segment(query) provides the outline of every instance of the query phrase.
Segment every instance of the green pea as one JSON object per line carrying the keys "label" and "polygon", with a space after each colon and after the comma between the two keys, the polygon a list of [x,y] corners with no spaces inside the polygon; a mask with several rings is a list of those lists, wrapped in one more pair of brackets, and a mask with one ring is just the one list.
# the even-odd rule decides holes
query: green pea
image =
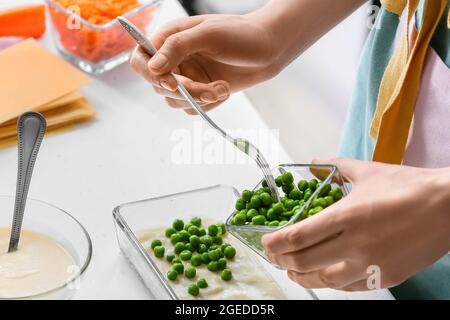
{"label": "green pea", "polygon": [[172,234],[170,238],[171,240],[172,245],[176,245],[174,244],[181,242],[181,236],[177,233],[173,234]]}
{"label": "green pea", "polygon": [[187,278],[194,278],[196,275],[196,269],[194,267],[190,267],[186,269],[184,273]]}
{"label": "green pea", "polygon": [[217,226],[213,224],[213,225],[208,226],[208,234],[213,237],[217,236],[218,232],[219,231]]}
{"label": "green pea", "polygon": [[326,205],[327,207],[331,205],[335,202],[333,197],[331,196],[327,196],[324,198],[326,202]]}
{"label": "green pea", "polygon": [[268,187],[268,184],[266,180],[262,180],[261,185],[264,187]]}
{"label": "green pea", "polygon": [[200,237],[196,235],[191,235],[189,238],[189,242],[194,248],[198,248],[200,245],[201,244]]}
{"label": "green pea", "polygon": [[214,236],[216,237],[213,237],[213,243],[217,245],[221,245],[223,242],[223,241],[222,237],[218,236]]}
{"label": "green pea", "polygon": [[199,228],[197,226],[193,225],[189,227],[187,231],[190,235],[197,235],[198,237],[199,233]]}
{"label": "green pea", "polygon": [[308,182],[309,181],[304,180],[300,180],[297,185],[299,190],[302,191],[304,191],[309,187]]}
{"label": "green pea", "polygon": [[316,214],[323,210],[323,207],[318,206],[318,207],[313,208],[308,211],[308,216],[311,216]]}
{"label": "green pea", "polygon": [[219,251],[222,252],[219,250],[212,250],[214,251],[209,251],[209,257],[211,261],[215,261],[219,260],[220,256],[220,255]]}
{"label": "green pea", "polygon": [[283,192],[287,195],[289,195],[292,190],[294,190],[294,188],[295,188],[293,184],[289,185],[283,185],[282,188]]}
{"label": "green pea", "polygon": [[174,248],[174,252],[177,254],[179,254],[186,249],[186,247],[184,243],[180,242],[179,242],[175,244]]}
{"label": "green pea", "polygon": [[159,258],[160,258],[164,257],[165,249],[163,246],[157,246],[152,250],[154,251],[154,255]]}
{"label": "green pea", "polygon": [[172,261],[172,265],[176,264],[177,263],[182,264],[182,263],[181,259],[177,258],[176,258]]}
{"label": "green pea", "polygon": [[273,209],[277,215],[281,215],[285,210],[284,205],[281,203],[279,202],[275,204],[271,209]]}
{"label": "green pea", "polygon": [[270,223],[271,222],[266,220],[264,223],[265,226],[268,226]]}
{"label": "green pea", "polygon": [[175,255],[173,254],[169,254],[167,256],[166,254],[166,259],[169,263],[173,263],[171,262],[175,259]]}
{"label": "green pea", "polygon": [[232,246],[228,243],[225,243],[221,245],[220,248],[223,253],[225,249],[225,248],[230,247],[228,246]]}
{"label": "green pea", "polygon": [[162,242],[160,240],[156,239],[155,241],[154,239],[151,243],[151,249],[153,250],[155,247],[163,245],[162,244]]}
{"label": "green pea", "polygon": [[247,210],[255,208],[256,209],[258,208],[256,207],[250,202],[249,201],[246,205],[246,207],[245,207]]}
{"label": "green pea", "polygon": [[198,247],[197,249],[198,253],[203,253],[208,251],[208,247],[204,244],[202,242]]}
{"label": "green pea", "polygon": [[218,270],[224,270],[226,268],[227,264],[227,260],[224,258],[220,258],[218,261]]}
{"label": "green pea", "polygon": [[185,250],[180,253],[180,258],[182,261],[186,261],[191,259],[192,255],[192,252],[188,250]]}
{"label": "green pea", "polygon": [[333,188],[330,192],[329,195],[332,196],[335,201],[340,201],[338,200],[342,199],[343,195],[342,190],[338,187]]}
{"label": "green pea", "polygon": [[188,289],[188,293],[193,296],[197,296],[199,295],[199,291],[200,291],[198,286],[196,284],[192,284],[190,285],[189,285]]}
{"label": "green pea", "polygon": [[167,277],[169,280],[174,281],[177,279],[178,275],[177,271],[176,271],[172,269],[170,269],[167,273]]}
{"label": "green pea", "polygon": [[195,251],[195,249],[190,243],[186,243],[185,246],[185,250],[187,250],[193,252]]}
{"label": "green pea", "polygon": [[280,187],[284,184],[282,182],[282,178],[281,176],[277,176],[279,177],[275,178],[275,182],[278,187]]}
{"label": "green pea", "polygon": [[262,207],[261,206],[258,211],[260,215],[262,215],[266,216],[268,211],[268,208]]}
{"label": "green pea", "polygon": [[197,286],[202,289],[207,288],[208,286],[208,284],[206,280],[207,279],[201,278],[197,281]]}
{"label": "green pea", "polygon": [[273,199],[271,195],[269,193],[263,192],[262,194],[261,192],[260,198],[262,202],[265,206],[269,206],[273,203]]}
{"label": "green pea", "polygon": [[283,220],[279,222],[279,226],[282,226],[288,223],[288,221],[287,220]]}
{"label": "green pea", "polygon": [[329,195],[329,193],[331,190],[331,185],[329,184],[324,184],[321,188],[321,189],[319,193],[320,198],[321,197],[325,197],[325,196]]}
{"label": "green pea", "polygon": [[262,203],[262,201],[259,195],[253,195],[251,198],[250,202],[253,207],[256,208],[257,208],[261,207]]}
{"label": "green pea", "polygon": [[312,193],[311,189],[307,189],[304,193],[304,195],[303,200],[307,201],[312,195]]}
{"label": "green pea", "polygon": [[236,253],[236,251],[234,247],[230,245],[226,247],[225,248],[223,251],[224,254],[227,259],[231,259],[235,257]]}
{"label": "green pea", "polygon": [[248,190],[244,190],[242,193],[242,199],[247,202],[249,202],[254,193],[252,191]]}
{"label": "green pea", "polygon": [[247,219],[246,215],[239,213],[235,215],[233,219],[234,223],[234,224],[239,225],[244,225],[247,220]]}
{"label": "green pea", "polygon": [[252,223],[255,225],[264,225],[264,224],[266,221],[266,217],[265,217],[262,215],[257,215],[259,216],[256,216],[252,219]]}
{"label": "green pea", "polygon": [[192,266],[199,266],[203,263],[202,258],[200,254],[196,254],[192,255],[190,262]]}
{"label": "green pea", "polygon": [[292,190],[289,194],[289,198],[295,200],[299,200],[303,198],[303,194],[302,191],[296,189]]}
{"label": "green pea", "polygon": [[211,236],[207,235],[200,237],[200,239],[201,243],[205,244],[208,248],[213,244],[213,238]]}
{"label": "green pea", "polygon": [[172,265],[172,269],[176,271],[179,275],[183,274],[184,270],[184,265],[181,263],[176,263]]}
{"label": "green pea", "polygon": [[308,181],[308,187],[311,191],[315,191],[318,183],[318,180],[316,179],[310,179],[312,180]]}
{"label": "green pea", "polygon": [[178,219],[176,219],[173,223],[173,227],[176,231],[180,231],[182,230],[184,226],[184,222],[182,220]]}
{"label": "green pea", "polygon": [[286,172],[281,175],[282,184],[285,185],[292,185],[294,181],[294,178],[291,172]]}
{"label": "green pea", "polygon": [[181,241],[185,242],[189,241],[189,239],[190,235],[188,231],[184,230],[182,230],[177,233],[180,235]]}
{"label": "green pea", "polygon": [[247,221],[251,221],[253,217],[257,216],[259,214],[257,210],[255,209],[251,209],[247,211],[246,218]]}
{"label": "green pea", "polygon": [[199,231],[198,235],[199,237],[203,236],[207,234],[206,230],[204,228],[200,228]]}
{"label": "green pea", "polygon": [[207,252],[203,253],[202,252],[202,256],[201,254],[203,264],[208,264],[211,260],[209,256],[209,253]]}
{"label": "green pea", "polygon": [[279,221],[277,220],[273,220],[275,221],[271,221],[269,224],[270,227],[278,227],[279,225]]}
{"label": "green pea", "polygon": [[219,247],[219,246],[215,244],[211,245],[208,249],[208,251],[213,251],[220,248]]}
{"label": "green pea", "polygon": [[212,272],[218,271],[218,265],[217,261],[212,261],[207,264],[207,269]]}
{"label": "green pea", "polygon": [[275,208],[272,208],[268,210],[267,215],[267,219],[270,221],[277,220],[279,216],[279,214],[277,214],[277,212],[273,209]]}
{"label": "green pea", "polygon": [[224,269],[221,273],[221,279],[224,281],[230,281],[232,278],[232,273],[230,269]]}
{"label": "green pea", "polygon": [[239,210],[245,209],[246,204],[244,200],[240,198],[240,199],[237,200],[235,206],[236,210],[241,211]]}
{"label": "green pea", "polygon": [[168,239],[169,238],[174,234],[178,232],[173,228],[169,228],[165,230],[165,235]]}
{"label": "green pea", "polygon": [[288,211],[292,209],[295,205],[295,201],[290,199],[286,201],[284,205],[286,210],[288,210]]}
{"label": "green pea", "polygon": [[191,224],[198,227],[199,228],[200,228],[202,223],[202,219],[198,217],[195,217],[190,220],[190,224]]}
{"label": "green pea", "polygon": [[225,224],[223,223],[219,223],[221,224],[217,224],[217,225],[221,231],[221,234],[224,235],[225,235],[227,231],[226,228]]}
{"label": "green pea", "polygon": [[327,206],[327,203],[325,199],[323,198],[317,198],[312,201],[311,205],[313,208],[318,207],[323,207],[323,208]]}

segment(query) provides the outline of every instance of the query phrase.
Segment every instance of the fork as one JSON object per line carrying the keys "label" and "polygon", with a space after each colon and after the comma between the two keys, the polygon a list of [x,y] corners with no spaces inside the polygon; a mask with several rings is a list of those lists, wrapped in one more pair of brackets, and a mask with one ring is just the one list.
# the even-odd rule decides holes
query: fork
{"label": "fork", "polygon": [[[181,94],[202,119],[208,123],[210,127],[216,130],[224,138],[231,143],[241,151],[246,154],[255,161],[261,170],[274,198],[278,203],[280,200],[279,193],[273,176],[266,160],[258,148],[247,140],[239,138],[235,138],[227,133],[214,122],[202,109],[186,89],[182,83],[178,80],[176,76],[172,73],[176,81],[178,89]],[[123,17],[118,17],[117,19],[122,26],[127,32],[142,48],[150,57],[156,54],[157,50],[146,36],[132,23]]]}

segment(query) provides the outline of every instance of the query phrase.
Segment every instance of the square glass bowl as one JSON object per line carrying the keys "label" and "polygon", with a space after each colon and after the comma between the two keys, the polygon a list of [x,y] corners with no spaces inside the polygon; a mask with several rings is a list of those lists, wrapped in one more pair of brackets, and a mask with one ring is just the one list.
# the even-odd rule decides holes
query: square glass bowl
{"label": "square glass bowl", "polygon": [[[305,203],[295,213],[284,226],[273,227],[261,225],[235,225],[231,223],[233,217],[237,212],[236,208],[226,221],[226,227],[228,231],[263,258],[271,263],[266,254],[262,244],[261,239],[265,234],[277,231],[293,224],[307,217],[308,212],[311,207],[312,201],[317,198],[326,184],[331,184],[332,188],[337,187],[341,189],[343,196],[346,196],[349,192],[347,184],[339,173],[336,166],[330,165],[316,165],[294,164],[282,164],[272,170],[274,178],[286,172],[291,172],[294,177],[295,188],[297,188],[298,181],[316,179],[320,182],[320,185]],[[255,190],[262,187],[262,181],[253,189]]]}
{"label": "square glass bowl", "polygon": [[[153,256],[142,246],[136,235],[140,231],[147,229],[168,228],[175,219],[189,220],[194,217],[200,217],[205,221],[224,221],[233,210],[235,202],[240,195],[234,187],[220,185],[211,187],[124,204],[115,208],[113,214],[118,242],[122,252],[140,276],[142,280],[154,298],[159,299],[179,299],[165,275],[159,270]],[[284,271],[279,270],[249,250],[250,256],[259,262],[267,274],[273,278],[287,299],[313,299],[317,298],[312,291],[302,288],[288,279]],[[241,249],[246,249],[243,245]]]}
{"label": "square glass bowl", "polygon": [[[63,7],[57,0],[46,0],[48,7],[52,23],[53,37],[57,50],[64,58],[84,71],[93,74],[100,74],[112,69],[128,60],[132,51],[135,46],[133,39],[127,34],[116,20],[114,20],[104,23],[101,21],[88,21],[82,17],[82,13],[83,7],[72,6],[67,8]],[[141,5],[137,8],[123,15],[126,17],[145,33],[149,35],[154,25],[155,16],[162,0],[139,0]]]}

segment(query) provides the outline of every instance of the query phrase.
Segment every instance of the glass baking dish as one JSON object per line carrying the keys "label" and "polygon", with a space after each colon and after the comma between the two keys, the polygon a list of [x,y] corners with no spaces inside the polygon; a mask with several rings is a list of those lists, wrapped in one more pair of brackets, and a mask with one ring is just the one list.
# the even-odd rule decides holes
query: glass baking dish
{"label": "glass baking dish", "polygon": [[[132,50],[135,46],[135,43],[123,29],[118,22],[114,20],[104,23],[101,21],[88,21],[82,17],[81,8],[75,6],[65,7],[60,4],[60,0],[46,0],[52,23],[53,36],[57,50],[65,59],[77,66],[84,71],[93,74],[100,74],[112,69],[125,62],[129,59]],[[135,24],[145,33],[149,35],[154,25],[155,16],[162,0],[139,0],[141,5],[137,8],[130,11],[123,15]]]}
{"label": "glass baking dish", "polygon": [[[118,242],[123,253],[137,272],[150,292],[152,297],[156,299],[180,299],[171,286],[165,275],[159,270],[152,254],[147,251],[139,241],[136,235],[140,230],[148,229],[167,228],[176,218],[187,220],[195,216],[200,217],[204,220],[219,221],[224,221],[233,210],[235,201],[239,197],[239,193],[234,187],[219,185],[206,188],[124,204],[115,208],[113,214]],[[257,260],[268,274],[273,278],[287,299],[312,299],[316,298],[314,293],[301,287],[289,280],[285,272],[274,267],[248,249],[251,257]],[[237,250],[247,250],[244,246]]]}
{"label": "glass baking dish", "polygon": [[[227,218],[226,225],[228,231],[263,258],[270,262],[261,243],[261,239],[265,234],[276,231],[291,225],[304,218],[311,206],[312,201],[317,198],[326,184],[331,184],[332,187],[339,187],[345,197],[349,192],[348,186],[338,171],[336,166],[330,165],[287,164],[282,164],[271,170],[275,178],[285,172],[290,172],[294,175],[295,188],[297,188],[297,182],[301,180],[307,180],[316,179],[320,181],[320,185],[306,202],[295,213],[284,226],[273,227],[261,225],[235,225],[231,222],[237,211],[233,208],[233,213]],[[262,187],[262,181],[253,189],[253,191]],[[280,197],[284,193],[280,190]]]}

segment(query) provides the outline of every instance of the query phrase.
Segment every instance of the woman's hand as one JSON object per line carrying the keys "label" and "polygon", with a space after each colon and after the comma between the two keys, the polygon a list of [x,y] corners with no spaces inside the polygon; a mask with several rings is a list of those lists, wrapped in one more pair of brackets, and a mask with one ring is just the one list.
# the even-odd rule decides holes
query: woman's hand
{"label": "woman's hand", "polygon": [[343,175],[352,185],[352,191],[347,197],[314,216],[287,228],[264,236],[263,243],[271,260],[288,269],[289,278],[306,288],[332,288],[351,291],[373,289],[374,280],[372,272],[379,270],[380,284],[382,288],[395,286],[436,261],[450,250],[450,169],[425,169],[346,159],[338,159],[329,162],[336,164]]}
{"label": "woman's hand", "polygon": [[258,18],[253,19],[251,15],[243,16],[219,15],[207,15],[179,19],[167,24],[151,39],[159,52],[150,59],[141,48],[137,48],[130,62],[134,70],[140,74],[152,84],[155,91],[165,97],[168,104],[175,108],[181,108],[191,115],[195,113],[176,90],[177,86],[175,80],[169,73],[173,71],[204,110],[208,111],[227,100],[231,92],[238,91],[269,78],[278,72],[275,60],[273,44],[269,30],[260,25]]}

